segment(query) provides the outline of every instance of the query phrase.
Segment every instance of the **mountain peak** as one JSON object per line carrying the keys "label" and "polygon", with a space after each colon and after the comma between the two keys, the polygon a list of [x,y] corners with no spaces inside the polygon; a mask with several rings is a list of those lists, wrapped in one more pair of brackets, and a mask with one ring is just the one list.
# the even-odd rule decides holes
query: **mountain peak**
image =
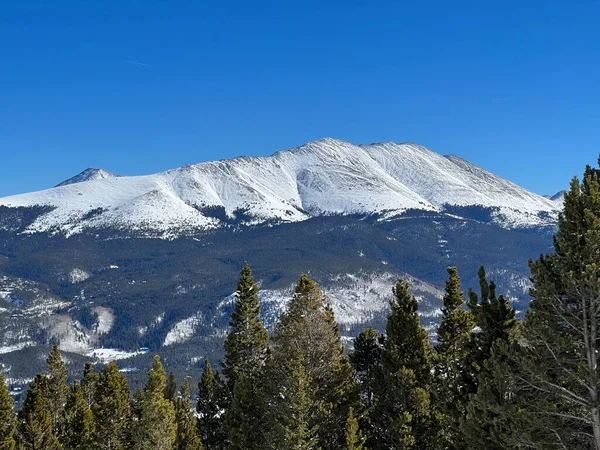
{"label": "mountain peak", "polygon": [[88,168],[76,175],[60,183],[55,187],[58,187],[78,183],[94,180],[112,178],[119,177],[116,175],[103,169],[95,168]]}

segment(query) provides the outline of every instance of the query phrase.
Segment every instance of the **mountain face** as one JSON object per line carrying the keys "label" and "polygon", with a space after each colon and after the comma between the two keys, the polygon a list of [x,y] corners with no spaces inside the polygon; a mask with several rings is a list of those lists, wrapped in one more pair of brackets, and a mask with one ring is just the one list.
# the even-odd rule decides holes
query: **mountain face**
{"label": "mountain face", "polygon": [[408,279],[418,300],[422,322],[433,335],[439,318],[447,266],[458,266],[465,289],[477,286],[477,267],[484,265],[489,275],[520,312],[527,308],[529,283],[527,261],[551,250],[551,238],[560,206],[455,156],[442,156],[415,144],[382,143],[362,146],[326,138],[264,158],[243,158],[192,165],[158,174],[138,177],[75,178],[68,184],[48,190],[0,199],[0,369],[17,384],[41,369],[48,345],[57,341],[78,369],[87,358],[99,362],[115,360],[133,377],[137,368],[146,369],[152,351],[165,355],[173,369],[198,370],[204,356],[217,361],[232,305],[233,293],[243,262],[248,260],[259,283],[264,319],[270,327],[291,297],[293,286],[302,272],[319,281],[337,316],[345,340],[353,338],[366,326],[384,327],[389,297],[397,277]]}
{"label": "mountain face", "polygon": [[58,184],[56,187],[66,186],[66,185],[88,181],[96,180],[101,179],[107,179],[114,178],[118,177],[118,176],[102,169],[88,168],[75,176],[64,181]]}
{"label": "mountain face", "polygon": [[173,237],[221,227],[235,221],[249,225],[298,222],[317,216],[342,214],[379,215],[385,218],[397,217],[409,210],[457,213],[456,208],[480,207],[488,210],[492,222],[507,228],[519,228],[552,224],[556,219],[558,207],[555,203],[475,166],[457,156],[441,156],[419,145],[387,143],[361,146],[333,139],[322,139],[288,151],[281,151],[269,157],[246,157],[187,166],[154,175],[118,178],[106,172],[89,169],[53,189],[0,199],[0,205],[15,207],[48,206],[53,209],[37,219],[27,231],[75,234],[94,229],[113,228],[166,237]]}

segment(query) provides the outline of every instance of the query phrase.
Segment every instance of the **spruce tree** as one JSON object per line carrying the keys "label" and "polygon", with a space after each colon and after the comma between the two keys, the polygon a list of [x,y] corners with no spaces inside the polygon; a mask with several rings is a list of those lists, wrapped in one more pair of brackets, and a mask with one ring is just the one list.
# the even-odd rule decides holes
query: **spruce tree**
{"label": "spruce tree", "polygon": [[16,420],[14,414],[13,407],[14,401],[9,392],[4,376],[0,374],[0,450],[14,450],[15,446],[15,436]]}
{"label": "spruce tree", "polygon": [[153,358],[152,368],[149,372],[144,390],[141,395],[139,407],[139,415],[133,426],[132,432],[133,450],[139,450],[153,449],[160,450],[171,450],[174,445],[176,438],[175,410],[172,402],[165,398],[166,382],[167,377],[158,355]]}
{"label": "spruce tree", "polygon": [[446,284],[445,294],[443,299],[442,320],[438,331],[437,360],[435,376],[434,402],[439,426],[440,440],[445,441],[446,448],[464,448],[459,432],[461,418],[465,416],[470,384],[468,375],[469,353],[469,343],[474,325],[473,314],[463,309],[464,296],[461,290],[459,272],[454,266],[447,269],[449,278]]}
{"label": "spruce tree", "polygon": [[361,332],[358,337],[354,340],[354,350],[350,356],[351,361],[359,381],[363,400],[367,409],[371,408],[373,404],[373,396],[374,386],[377,381],[375,377],[375,371],[380,361],[381,352],[380,337],[376,330],[369,327]]}
{"label": "spruce tree", "polygon": [[214,372],[208,360],[205,360],[203,372],[198,387],[198,393],[199,397],[196,409],[198,414],[198,433],[206,450],[219,450],[225,448],[226,440],[226,433],[224,425],[223,412],[225,400],[225,388],[223,383],[219,374]]}
{"label": "spruce tree", "polygon": [[[307,394],[311,405],[306,430],[311,432],[316,431],[318,436],[318,445],[324,449],[341,448],[345,442],[346,422],[349,407],[355,405],[358,400],[358,390],[354,380],[348,357],[344,355],[338,326],[333,315],[333,311],[324,305],[322,292],[315,282],[306,275],[302,275],[296,287],[295,292],[286,312],[279,319],[273,337],[273,354],[267,375],[269,411],[270,417],[279,417],[283,421],[291,421],[282,415],[292,412],[286,409],[285,401],[279,394],[284,386],[294,385],[307,380],[311,384]],[[293,375],[296,381],[290,380]]]}
{"label": "spruce tree", "polygon": [[93,364],[89,362],[86,362],[83,374],[83,377],[80,384],[83,391],[84,398],[90,407],[92,406],[94,399],[96,384],[98,380],[98,375],[94,371]]}
{"label": "spruce tree", "polygon": [[96,435],[95,439],[100,449],[113,450],[120,450],[128,448],[131,436],[131,407],[129,386],[125,377],[120,373],[116,364],[112,361],[99,373],[92,408],[96,425]]}
{"label": "spruce tree", "polygon": [[64,431],[61,440],[65,450],[93,450],[96,448],[95,441],[95,424],[93,414],[89,405],[86,399],[84,390],[80,384],[75,382],[70,391],[64,410]]}
{"label": "spruce tree", "polygon": [[229,443],[229,447],[233,449],[244,449],[248,450],[260,447],[264,413],[261,407],[260,381],[263,374],[268,348],[268,333],[260,318],[260,305],[258,297],[258,286],[254,280],[249,264],[245,262],[240,276],[235,295],[236,300],[232,313],[230,323],[230,330],[225,340],[224,346],[226,358],[222,363],[223,372],[226,378],[229,401],[225,418]]}
{"label": "spruce tree", "polygon": [[196,418],[193,412],[191,404],[189,384],[187,379],[185,379],[178,398],[175,399],[175,418],[177,431],[174,450],[202,450],[203,448],[200,438],[197,431]]}
{"label": "spruce tree", "polygon": [[528,409],[535,408],[536,416],[530,427],[552,431],[556,447],[576,436],[580,438],[579,449],[588,446],[600,450],[600,371],[598,361],[600,342],[598,335],[600,310],[600,170],[587,166],[581,184],[576,177],[565,195],[563,212],[559,215],[559,228],[554,240],[554,253],[530,262],[533,285],[531,292],[532,300],[523,327],[524,343],[516,380],[521,383],[517,394],[534,397]]}
{"label": "spruce tree", "polygon": [[362,434],[359,428],[359,424],[357,419],[354,415],[354,411],[351,406],[348,413],[347,425],[346,438],[346,450],[366,450],[365,444],[366,438]]}
{"label": "spruce tree", "polygon": [[390,310],[377,378],[374,409],[371,415],[372,425],[372,433],[369,439],[369,448],[377,450],[390,448],[423,449],[430,448],[431,441],[434,437],[431,428],[431,408],[429,392],[433,362],[433,350],[426,331],[421,326],[417,312],[418,306],[416,299],[410,294],[408,283],[399,279],[393,290],[394,297],[390,302]]}
{"label": "spruce tree", "polygon": [[18,423],[17,428],[19,448],[25,450],[61,450],[62,448],[57,437],[54,432],[52,426],[51,403],[46,394],[49,389],[49,381],[47,377],[38,374],[30,384],[25,399],[23,406],[18,415]]}
{"label": "spruce tree", "polygon": [[59,348],[56,344],[52,349],[46,361],[48,366],[49,374],[47,387],[48,387],[47,397],[48,395],[53,430],[56,435],[60,436],[62,432],[62,428],[63,412],[69,391],[69,387],[67,383],[68,373],[61,356]]}
{"label": "spruce tree", "polygon": [[258,297],[258,286],[255,281],[248,263],[246,261],[241,272],[235,295],[236,299],[229,324],[230,329],[224,343],[225,359],[222,363],[223,373],[226,378],[228,390],[233,392],[235,382],[239,374],[244,374],[248,380],[257,379],[264,366],[267,355],[268,341],[268,333],[260,318],[260,303]]}

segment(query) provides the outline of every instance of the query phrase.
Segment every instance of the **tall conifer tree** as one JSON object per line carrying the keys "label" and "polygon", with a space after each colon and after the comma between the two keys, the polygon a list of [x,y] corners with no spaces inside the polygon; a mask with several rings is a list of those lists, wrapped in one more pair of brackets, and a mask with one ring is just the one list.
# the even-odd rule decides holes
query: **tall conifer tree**
{"label": "tall conifer tree", "polygon": [[174,445],[176,438],[175,410],[172,402],[165,398],[166,383],[167,377],[158,355],[153,358],[153,365],[149,372],[144,390],[141,394],[139,408],[139,415],[133,425],[132,436],[134,450],[144,450],[148,449],[163,450],[171,450]]}
{"label": "tall conifer tree", "polygon": [[268,333],[260,318],[260,305],[258,297],[258,286],[255,281],[247,261],[243,266],[235,295],[236,299],[230,322],[230,330],[225,340],[224,346],[226,357],[222,364],[223,372],[226,377],[229,401],[225,418],[227,427],[229,447],[233,449],[244,449],[249,450],[260,447],[264,425],[263,421],[264,415],[261,405],[260,381],[264,371],[268,347]]}
{"label": "tall conifer tree", "polygon": [[0,374],[0,450],[14,450],[15,446],[15,434],[16,422],[13,409],[14,401],[10,394],[3,375]]}
{"label": "tall conifer tree", "polygon": [[338,325],[335,321],[332,310],[324,305],[322,292],[315,282],[306,275],[302,275],[296,287],[295,292],[286,312],[279,319],[273,337],[273,359],[269,366],[268,380],[270,384],[269,388],[270,416],[289,422],[284,415],[290,413],[279,394],[284,386],[302,386],[305,381],[310,383],[307,393],[310,404],[310,414],[307,418],[306,432],[316,430],[318,437],[318,445],[324,449],[341,448],[345,442],[346,423],[349,407],[355,405],[358,400],[358,390],[354,380],[348,357],[343,353]]}
{"label": "tall conifer tree", "polygon": [[129,386],[125,377],[120,373],[116,364],[111,361],[99,374],[95,391],[94,401],[92,408],[96,425],[96,441],[101,449],[110,450],[122,450],[128,448],[131,437],[131,407]]}
{"label": "tall conifer tree", "polygon": [[80,384],[75,382],[70,391],[64,410],[64,431],[61,440],[65,450],[94,450],[96,447],[94,439],[95,437],[95,424],[92,411],[86,399],[84,390]]}
{"label": "tall conifer tree", "polygon": [[437,360],[435,376],[434,403],[438,416],[440,439],[446,441],[446,448],[463,448],[460,432],[460,420],[465,416],[470,384],[468,375],[469,351],[469,343],[475,323],[472,313],[463,309],[464,296],[460,286],[460,279],[458,271],[454,266],[447,269],[449,277],[446,283],[445,295],[443,299],[442,320],[438,331]]}
{"label": "tall conifer tree", "polygon": [[53,430],[56,435],[60,436],[62,432],[63,411],[69,391],[69,387],[67,383],[68,373],[61,356],[59,348],[56,344],[52,349],[46,361],[48,366],[49,374],[47,387],[48,391],[47,393],[52,421]]}
{"label": "tall conifer tree", "polygon": [[214,372],[208,360],[205,360],[203,372],[198,387],[198,395],[199,397],[197,405],[198,421],[197,420],[198,432],[204,446],[207,450],[219,450],[225,448],[226,444],[226,431],[224,425],[223,412],[225,401],[225,387],[218,373]]}
{"label": "tall conifer tree", "polygon": [[48,378],[42,375],[37,375],[34,380],[30,383],[24,403],[23,407],[19,413],[17,431],[19,448],[25,450],[61,450],[61,446],[52,426],[51,404],[46,394],[49,389],[49,382]]}
{"label": "tall conifer tree", "polygon": [[197,431],[196,418],[192,409],[190,396],[189,381],[185,379],[180,392],[180,396],[175,399],[175,419],[177,427],[177,432],[174,450],[202,450],[203,448],[200,438]]}
{"label": "tall conifer tree", "polygon": [[426,330],[421,327],[417,312],[418,306],[416,299],[410,294],[408,283],[399,279],[393,290],[394,296],[390,303],[390,313],[388,317],[375,397],[375,404],[372,416],[372,433],[367,446],[374,450],[394,448],[413,449],[429,449],[432,436],[430,427],[431,408],[429,392],[433,362],[433,350]]}

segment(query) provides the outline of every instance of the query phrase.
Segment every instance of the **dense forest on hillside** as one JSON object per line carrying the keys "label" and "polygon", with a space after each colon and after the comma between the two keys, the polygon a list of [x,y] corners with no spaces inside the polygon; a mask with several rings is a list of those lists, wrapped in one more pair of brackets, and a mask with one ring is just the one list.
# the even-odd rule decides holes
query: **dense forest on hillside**
{"label": "dense forest on hillside", "polygon": [[532,302],[523,320],[518,320],[509,302],[479,268],[479,289],[463,293],[457,268],[448,267],[442,318],[434,345],[419,320],[417,302],[404,279],[396,281],[384,334],[367,327],[354,340],[353,350],[348,354],[343,349],[338,324],[318,285],[305,274],[299,278],[291,301],[270,336],[260,318],[258,288],[248,263],[241,270],[222,361],[218,369],[206,361],[194,398],[187,378],[178,389],[174,378],[167,375],[157,355],[143,388],[132,394],[126,378],[112,362],[97,374],[89,364],[80,380],[71,380],[57,346],[47,358],[48,372],[37,376],[31,383],[21,409],[17,413],[3,379],[0,385],[0,449],[326,449],[600,449],[600,394],[598,362],[600,294],[600,170],[588,167],[581,182],[575,179],[565,197],[564,209],[554,241],[554,252],[530,262]]}

